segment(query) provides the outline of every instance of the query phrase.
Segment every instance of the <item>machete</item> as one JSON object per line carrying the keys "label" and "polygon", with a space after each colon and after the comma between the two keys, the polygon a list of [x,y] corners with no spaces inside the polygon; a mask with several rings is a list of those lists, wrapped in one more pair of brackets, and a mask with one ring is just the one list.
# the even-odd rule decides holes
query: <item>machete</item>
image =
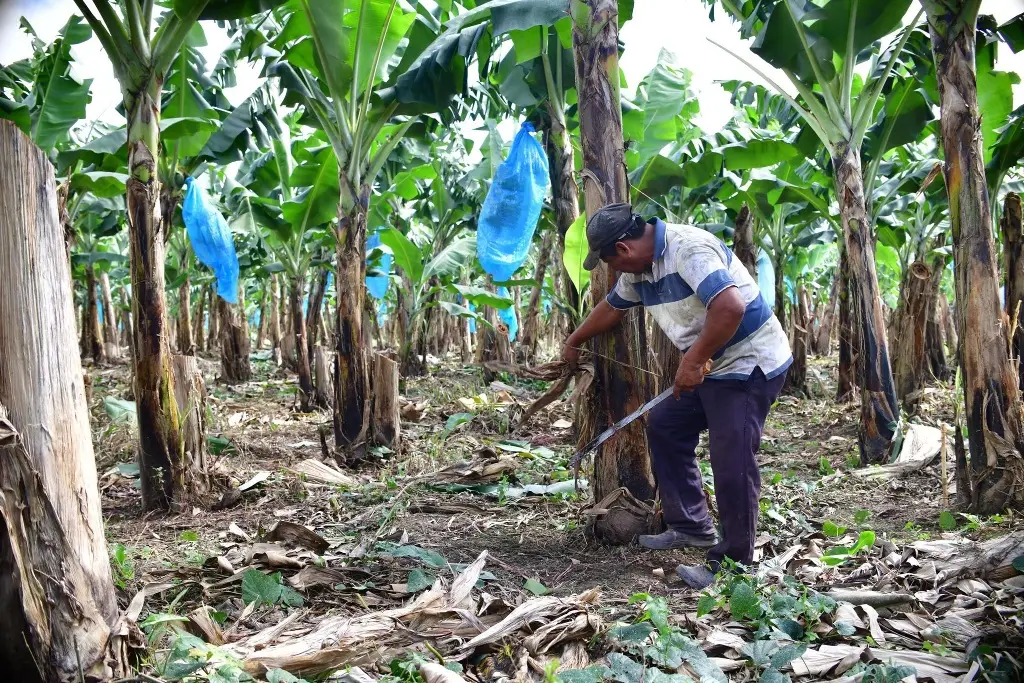
{"label": "machete", "polygon": [[584,456],[597,448],[629,424],[674,394],[674,386],[670,387],[604,431],[575,454],[570,461],[570,465],[575,475],[578,476],[579,467]]}

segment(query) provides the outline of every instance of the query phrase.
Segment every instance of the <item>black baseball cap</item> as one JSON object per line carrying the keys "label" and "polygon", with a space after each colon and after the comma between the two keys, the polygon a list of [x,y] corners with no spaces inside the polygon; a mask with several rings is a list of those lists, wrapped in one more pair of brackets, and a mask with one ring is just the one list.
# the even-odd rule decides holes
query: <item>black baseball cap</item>
{"label": "black baseball cap", "polygon": [[643,226],[643,218],[638,214],[634,213],[630,204],[626,203],[614,203],[603,207],[594,214],[588,221],[586,231],[589,251],[583,265],[586,271],[592,271],[599,265],[601,252],[607,247],[620,241],[629,235],[638,226]]}

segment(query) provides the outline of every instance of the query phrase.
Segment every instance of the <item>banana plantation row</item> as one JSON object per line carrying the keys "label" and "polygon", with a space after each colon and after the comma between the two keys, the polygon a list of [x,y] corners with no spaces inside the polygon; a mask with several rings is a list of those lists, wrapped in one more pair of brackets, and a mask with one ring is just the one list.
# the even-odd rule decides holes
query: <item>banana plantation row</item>
{"label": "banana plantation row", "polygon": [[[833,0],[813,6],[788,0],[708,2],[714,18],[755,39],[752,51],[791,81],[767,88],[747,82],[727,82],[737,113],[721,131],[708,135],[692,122],[699,109],[686,72],[665,53],[629,99],[620,93],[618,26],[630,19],[632,2],[608,0],[496,0],[484,3],[305,0],[199,0],[157,9],[153,0],[75,0],[79,11],[50,45],[34,37],[34,57],[0,68],[1,194],[4,204],[0,261],[25,274],[30,253],[11,244],[59,225],[72,268],[51,253],[32,273],[56,281],[46,302],[0,289],[1,320],[26,322],[1,337],[3,376],[31,372],[34,340],[71,338],[77,305],[82,354],[101,364],[130,352],[139,428],[138,452],[145,509],[183,510],[206,495],[202,395],[195,354],[219,351],[224,381],[248,380],[251,353],[266,354],[297,372],[298,410],[331,407],[336,457],[355,463],[372,441],[394,446],[398,438],[396,358],[402,377],[425,372],[428,356],[456,351],[468,362],[517,357],[528,362],[564,336],[615,283],[607,267],[585,272],[584,218],[610,202],[629,201],[643,213],[703,226],[731,241],[789,331],[796,360],[789,379],[792,392],[807,392],[807,353],[827,354],[838,340],[839,401],[861,395],[860,452],[863,465],[889,460],[902,423],[930,379],[956,376],[964,393],[958,492],[973,511],[990,512],[1021,503],[1024,443],[1017,360],[1024,343],[1017,321],[1024,285],[1018,163],[1024,154],[1024,111],[1011,107],[1017,75],[996,70],[996,51],[1021,49],[1024,15],[1001,25],[979,13],[980,1],[926,1],[906,24],[912,0]],[[510,281],[494,282],[476,264],[476,220],[506,146],[495,122],[510,118],[532,122],[547,154],[551,186],[528,263]],[[617,421],[650,396],[648,378],[676,365],[678,352],[655,327],[610,332],[593,344],[595,384],[579,407],[580,439]],[[54,533],[69,539],[94,536],[77,590],[98,630],[109,627],[112,600],[99,518],[91,447],[54,445],[22,472],[78,472],[40,484],[41,495],[54,501],[65,486],[87,491],[84,506],[55,510]],[[228,220],[241,275],[227,292],[220,272],[202,266],[182,221],[193,179]],[[593,479],[596,499],[622,486],[640,500],[653,499],[654,485],[643,430],[634,424],[598,458]],[[84,120],[91,82],[73,76],[72,46],[98,38],[121,86],[124,127]],[[243,62],[259,69],[262,84],[237,107],[225,95]],[[212,69],[202,56],[209,19],[233,38]],[[75,670],[43,636],[26,646],[51,672]],[[33,378],[40,390],[79,362],[64,358]],[[77,644],[83,667],[99,665],[99,636]],[[8,388],[33,384],[0,383],[0,404],[16,415]],[[614,529],[598,529],[599,537],[624,543]],[[30,624],[50,617],[19,611]],[[82,407],[66,396],[69,415]],[[484,134],[464,135],[463,122]]]}

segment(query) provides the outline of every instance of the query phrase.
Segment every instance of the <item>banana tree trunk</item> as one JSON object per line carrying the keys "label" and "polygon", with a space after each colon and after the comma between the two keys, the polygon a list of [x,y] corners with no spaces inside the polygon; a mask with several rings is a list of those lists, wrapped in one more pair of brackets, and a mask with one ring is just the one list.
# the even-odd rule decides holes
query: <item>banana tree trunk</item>
{"label": "banana tree trunk", "polygon": [[[564,273],[565,269],[561,256],[564,252],[565,235],[580,215],[579,192],[575,178],[574,156],[569,134],[564,124],[564,113],[553,110],[549,101],[548,106],[550,123],[545,130],[545,144],[549,162],[549,172],[556,226],[559,235],[557,260],[559,264],[558,270]],[[569,277],[563,277],[563,295],[572,310],[579,310],[579,296]],[[571,326],[576,326],[570,321]]]}
{"label": "banana tree trunk", "polygon": [[524,322],[520,346],[523,352],[523,356],[528,362],[532,362],[536,355],[536,350],[540,332],[540,301],[549,261],[551,260],[555,246],[554,231],[549,231],[542,242],[534,277],[536,283],[532,290],[527,309],[527,314]]}
{"label": "banana tree trunk", "polygon": [[781,325],[784,330],[788,331],[786,316],[786,301],[783,270],[785,263],[783,258],[778,257],[773,264],[774,274],[775,300],[775,314]]}
{"label": "banana tree trunk", "polygon": [[[336,357],[335,361],[333,422],[336,447],[340,452],[364,447],[368,426],[369,373],[362,332],[363,314],[366,226],[370,188],[364,184],[358,190],[358,194],[349,200],[350,210],[339,205],[339,219],[336,231],[337,241],[336,310],[335,329]],[[349,180],[343,174],[340,180],[343,188],[350,186]]]}
{"label": "banana tree trunk", "polygon": [[303,314],[302,301],[302,293],[304,281],[302,275],[292,278],[290,290],[290,308],[294,333],[295,346],[297,353],[297,367],[299,387],[300,410],[307,413],[311,410],[314,398],[309,351],[306,341],[307,329],[307,324]]}
{"label": "banana tree trunk", "polygon": [[131,268],[135,389],[140,441],[139,458],[143,503],[145,510],[168,509],[183,510],[188,504],[189,483],[193,476],[184,454],[179,415],[174,397],[174,385],[168,346],[164,268],[164,224],[157,210],[160,193],[157,168],[159,146],[160,82],[155,77],[150,83],[125,97],[128,123],[128,160],[130,176],[126,186]]}
{"label": "banana tree trunk", "polygon": [[283,301],[280,295],[277,275],[272,275],[270,283],[271,309],[270,310],[270,337],[273,357],[276,365],[280,366],[282,362],[281,357],[281,342],[282,338],[281,311],[283,307]]}
{"label": "banana tree trunk", "polygon": [[791,310],[791,319],[793,330],[792,337],[793,341],[792,348],[793,362],[787,374],[784,390],[788,393],[803,396],[807,395],[806,386],[808,347],[810,339],[810,314],[807,304],[807,299],[802,283],[797,289],[795,302]]}
{"label": "banana tree trunk", "polygon": [[1024,388],[1024,365],[1020,362],[1024,354],[1024,328],[1021,324],[1020,311],[1024,302],[1024,235],[1022,223],[1022,204],[1019,196],[1012,192],[1005,195],[1004,208],[1000,223],[1003,238],[1005,266],[1005,309],[1011,323],[1016,319],[1017,323],[1012,340],[1012,357],[1017,359],[1019,380],[1017,385]]}
{"label": "banana tree trunk", "polygon": [[[944,297],[941,291],[941,283],[947,260],[946,254],[936,252],[932,260],[931,268],[932,274],[929,285],[926,339],[928,362],[928,367],[932,375],[937,379],[944,381],[949,378],[949,373],[944,342],[944,333],[942,323],[942,304]],[[943,234],[937,241],[937,246],[944,246],[947,238]]]}
{"label": "banana tree trunk", "polygon": [[122,331],[122,343],[128,347],[130,357],[132,361],[131,367],[134,368],[134,359],[135,353],[132,312],[126,291],[123,287],[119,293],[119,304],[121,309]]}
{"label": "banana tree trunk", "polygon": [[[309,358],[313,358],[313,347],[319,343],[316,338],[321,325],[323,304],[325,298],[329,271],[325,268],[319,268],[313,279],[308,303],[307,326],[307,352]],[[321,340],[326,344],[328,340]]]}
{"label": "banana tree trunk", "polygon": [[211,285],[209,289],[209,316],[206,351],[210,352],[219,344],[220,338],[220,317],[218,314],[218,307],[217,303],[219,298],[216,293],[216,287]]}
{"label": "banana tree trunk", "polygon": [[915,412],[919,399],[917,392],[925,385],[928,375],[928,360],[926,338],[927,333],[929,291],[933,274],[925,263],[918,261],[910,265],[905,277],[900,300],[896,311],[893,337],[895,341],[893,371],[898,396],[905,410],[909,413]]}
{"label": "banana tree trunk", "polygon": [[[570,13],[575,20],[572,33],[584,171],[585,208],[589,216],[607,204],[628,200],[619,91],[617,3],[613,0],[570,0]],[[586,398],[591,419],[579,429],[583,441],[618,421],[639,406],[645,398],[641,382],[633,368],[646,368],[646,338],[642,310],[633,310],[624,324],[594,340],[592,347],[596,350],[594,387]],[[639,501],[654,499],[655,486],[647,449],[646,435],[641,425],[635,422],[602,447],[594,457],[594,499],[600,502],[621,487]],[[607,514],[594,518],[595,537],[610,543],[623,544],[649,529],[653,520],[642,518],[613,502]],[[600,302],[615,284],[615,273],[603,264],[593,272],[590,285],[593,302]]]}
{"label": "banana tree trunk", "polygon": [[734,243],[733,250],[755,281],[757,277],[757,251],[755,246],[753,229],[754,223],[754,216],[745,204],[739,211],[735,222]]}
{"label": "banana tree trunk", "polygon": [[[47,157],[10,121],[0,121],[0,306],[0,428],[0,634],[0,654],[5,680],[29,683],[56,681],[109,680],[126,675],[126,662],[119,661],[113,629],[119,615],[106,546],[82,368],[76,349],[75,312],[63,227],[59,221],[53,168]],[[115,671],[104,659],[114,655]]]}
{"label": "banana tree trunk", "polygon": [[85,329],[86,349],[90,357],[97,363],[103,363],[106,359],[102,331],[99,319],[99,310],[97,284],[94,266],[90,263],[86,269],[87,284],[86,289],[87,300],[86,305],[86,324]]}
{"label": "banana tree trunk", "polygon": [[998,297],[997,253],[993,241],[982,144],[975,65],[975,33],[979,1],[925,1],[937,73],[940,98],[942,147],[945,151],[944,172],[949,200],[954,259],[960,353],[970,457],[970,473],[962,474],[969,485],[970,510],[978,514],[991,514],[1024,501],[1024,491],[1019,483],[1024,477],[1024,461],[1021,457],[1024,441],[1018,376],[1012,357],[1012,347]]}
{"label": "banana tree trunk", "polygon": [[194,308],[192,320],[192,327],[194,336],[193,343],[197,353],[205,348],[205,323],[207,292],[205,287],[199,288],[199,295]]}
{"label": "banana tree trunk", "polygon": [[853,346],[855,337],[853,328],[851,298],[852,294],[849,273],[850,266],[846,250],[840,243],[840,264],[838,277],[840,281],[838,330],[837,334],[838,348],[838,375],[836,401],[840,403],[850,402],[853,398],[856,384],[854,370],[855,355]]}
{"label": "banana tree trunk", "polygon": [[844,234],[844,245],[849,267],[851,318],[859,338],[856,362],[858,383],[862,394],[861,417],[858,435],[862,465],[887,462],[899,415],[895,387],[890,363],[883,311],[875,268],[870,223],[866,209],[859,149],[846,144],[833,158],[835,178]]}
{"label": "banana tree trunk", "polygon": [[191,286],[190,279],[187,275],[184,281],[179,288],[178,304],[179,306],[177,332],[177,344],[179,353],[186,355],[194,355],[196,349],[191,322]]}
{"label": "banana tree trunk", "polygon": [[223,379],[230,383],[247,382],[252,376],[250,360],[250,345],[248,325],[240,285],[238,303],[234,306],[218,296],[218,308],[220,321],[221,365]]}
{"label": "banana tree trunk", "polygon": [[827,301],[823,302],[819,325],[814,336],[813,352],[819,356],[828,356],[831,352],[831,337],[838,311],[841,282],[841,278],[838,272],[834,274]]}
{"label": "banana tree trunk", "polygon": [[108,274],[101,271],[99,280],[101,297],[103,309],[104,343],[105,354],[108,360],[116,360],[120,358],[120,350],[117,326],[117,312],[114,308],[112,298]]}

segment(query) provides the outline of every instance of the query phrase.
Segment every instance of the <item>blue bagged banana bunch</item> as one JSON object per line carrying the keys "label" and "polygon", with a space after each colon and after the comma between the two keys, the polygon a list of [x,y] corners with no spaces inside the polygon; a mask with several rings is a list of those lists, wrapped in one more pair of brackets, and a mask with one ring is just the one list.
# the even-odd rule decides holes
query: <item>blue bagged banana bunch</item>
{"label": "blue bagged banana bunch", "polygon": [[211,204],[204,190],[189,176],[185,181],[187,190],[182,208],[183,218],[192,247],[198,260],[213,270],[217,280],[217,294],[231,304],[238,304],[238,290],[239,264],[231,232],[225,220],[218,210]]}

